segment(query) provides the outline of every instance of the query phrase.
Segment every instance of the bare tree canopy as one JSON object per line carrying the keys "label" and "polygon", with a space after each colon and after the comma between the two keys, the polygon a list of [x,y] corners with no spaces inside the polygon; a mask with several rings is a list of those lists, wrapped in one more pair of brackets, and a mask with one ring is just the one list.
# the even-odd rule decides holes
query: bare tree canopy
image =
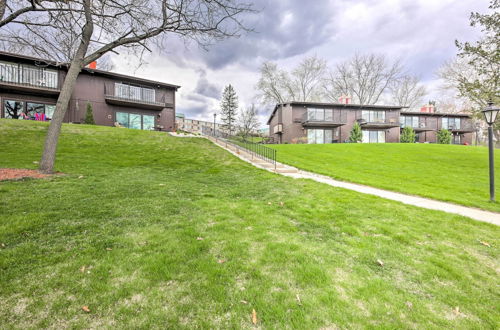
{"label": "bare tree canopy", "polygon": [[240,132],[245,138],[253,132],[257,131],[259,124],[257,110],[254,103],[250,106],[242,110],[239,117],[239,124]]}
{"label": "bare tree canopy", "polygon": [[335,103],[341,95],[351,95],[353,103],[364,105],[371,104],[376,104],[384,93],[388,90],[390,86],[401,78],[403,70],[400,61],[390,62],[386,56],[372,54],[364,55],[356,54],[351,58],[341,63],[337,64],[326,80],[324,86],[327,98]]}
{"label": "bare tree canopy", "polygon": [[326,61],[315,56],[305,58],[292,72],[292,79],[289,85],[289,92],[294,101],[305,101],[303,102],[318,101],[321,99],[321,87],[326,71]]}
{"label": "bare tree canopy", "polygon": [[270,104],[283,103],[287,101],[302,101],[307,102],[320,101],[322,98],[322,92],[321,87],[326,71],[326,61],[315,56],[311,56],[303,59],[290,73],[280,69],[275,63],[269,62],[262,63],[261,72],[261,76],[256,86],[260,94],[259,96],[263,103]]}
{"label": "bare tree canopy", "polygon": [[236,36],[242,31],[248,29],[241,24],[241,14],[252,11],[250,4],[242,3],[237,0],[113,0],[2,0],[0,8],[0,39],[4,45],[11,45],[33,55],[42,56],[60,62],[66,62],[69,67],[56,104],[56,109],[50,124],[45,143],[40,168],[43,172],[52,172],[55,160],[56,148],[62,122],[77,78],[82,68],[107,53],[126,48],[138,53],[152,50],[153,46],[160,49],[167,46],[164,37],[168,34],[174,34],[194,41],[200,45],[204,46],[221,39]]}
{"label": "bare tree canopy", "polygon": [[420,79],[417,77],[409,75],[406,75],[395,81],[394,80],[390,87],[391,97],[393,103],[399,105],[407,107],[411,109],[421,105],[423,98],[426,94],[426,90],[424,86],[420,84]]}
{"label": "bare tree canopy", "polygon": [[279,69],[276,63],[270,62],[264,62],[261,67],[260,72],[261,76],[255,88],[259,91],[259,97],[264,104],[282,104],[288,100],[288,94],[286,86],[288,78],[287,73],[284,71]]}

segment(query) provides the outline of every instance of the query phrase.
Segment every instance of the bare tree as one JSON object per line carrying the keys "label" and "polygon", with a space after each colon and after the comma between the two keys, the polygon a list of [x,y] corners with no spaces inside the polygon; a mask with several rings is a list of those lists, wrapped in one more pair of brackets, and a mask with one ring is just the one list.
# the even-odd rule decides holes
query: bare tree
{"label": "bare tree", "polygon": [[78,76],[83,67],[107,53],[126,48],[139,54],[146,50],[150,52],[154,46],[163,49],[166,45],[165,35],[174,34],[194,41],[204,47],[214,41],[235,36],[243,30],[247,30],[241,23],[241,14],[251,12],[251,5],[242,3],[237,0],[172,0],[53,0],[49,1],[39,0],[24,1],[18,0],[2,0],[6,7],[0,7],[0,39],[5,43],[16,44],[26,51],[47,57],[66,64],[68,68],[48,131],[40,164],[40,171],[52,173],[55,160],[57,143],[65,113]]}
{"label": "bare tree", "polygon": [[261,67],[260,72],[261,76],[255,88],[259,91],[259,97],[263,103],[268,104],[281,104],[288,100],[288,94],[286,84],[287,80],[289,79],[286,72],[279,69],[276,63],[270,62],[264,62]]}
{"label": "bare tree", "polygon": [[403,69],[399,61],[390,62],[386,56],[372,54],[364,55],[356,54],[351,58],[341,63],[337,64],[333,71],[329,72],[329,77],[325,80],[324,87],[326,95],[330,100],[336,102],[341,95],[350,95],[355,103],[363,105],[370,104],[376,104],[384,92],[388,90],[389,86],[401,77]]}
{"label": "bare tree", "polygon": [[390,87],[390,90],[393,102],[398,105],[404,106],[410,108],[414,108],[420,105],[424,96],[426,95],[426,91],[425,86],[421,85],[418,77],[409,75],[406,75],[401,78],[397,80],[394,80]]}
{"label": "bare tree", "polygon": [[276,63],[268,62],[263,63],[261,70],[261,76],[256,86],[260,93],[260,97],[264,104],[280,104],[289,101],[302,101],[307,102],[320,101],[322,96],[321,86],[326,72],[326,61],[315,56],[311,56],[303,59],[291,72],[279,69]]}
{"label": "bare tree", "polygon": [[250,106],[241,111],[239,118],[239,122],[240,132],[244,137],[246,137],[257,130],[259,126],[257,110],[254,103]]}
{"label": "bare tree", "polygon": [[292,71],[292,79],[288,85],[289,93],[293,100],[307,102],[319,101],[321,98],[321,87],[326,71],[326,61],[315,56],[311,56],[303,59],[299,65]]}

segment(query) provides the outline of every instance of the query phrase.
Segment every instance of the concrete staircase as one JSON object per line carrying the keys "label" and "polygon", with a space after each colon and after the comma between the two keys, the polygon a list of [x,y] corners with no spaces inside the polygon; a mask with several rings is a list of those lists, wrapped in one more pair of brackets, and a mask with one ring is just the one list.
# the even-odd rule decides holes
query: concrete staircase
{"label": "concrete staircase", "polygon": [[206,137],[210,140],[215,144],[225,149],[234,154],[240,158],[258,167],[277,173],[298,173],[298,169],[278,162],[274,163],[255,156],[248,152],[244,149],[236,147],[230,144],[226,143],[222,140],[218,140],[212,137]]}

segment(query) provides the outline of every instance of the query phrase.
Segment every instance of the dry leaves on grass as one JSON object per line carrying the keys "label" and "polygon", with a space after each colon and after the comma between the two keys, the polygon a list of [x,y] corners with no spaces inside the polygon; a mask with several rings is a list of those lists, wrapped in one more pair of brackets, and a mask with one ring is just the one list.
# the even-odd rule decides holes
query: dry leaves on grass
{"label": "dry leaves on grass", "polygon": [[458,306],[453,309],[453,313],[458,317],[465,317],[465,313],[464,315],[461,311],[460,313],[460,309]]}
{"label": "dry leaves on grass", "polygon": [[25,178],[45,178],[50,176],[49,174],[45,174],[38,171],[39,170],[22,169],[18,169],[0,168],[0,181],[5,180],[15,180]]}
{"label": "dry leaves on grass", "polygon": [[218,259],[217,263],[218,262],[220,264],[222,264],[226,262],[226,260],[222,259]]}
{"label": "dry leaves on grass", "polygon": [[88,306],[83,306],[82,309],[84,312],[89,313],[90,313],[90,310]]}
{"label": "dry leaves on grass", "polygon": [[252,311],[252,322],[255,326],[257,323],[257,314],[254,308]]}
{"label": "dry leaves on grass", "polygon": [[379,266],[383,267],[384,266],[384,262],[379,259],[376,260],[378,261],[376,261]]}
{"label": "dry leaves on grass", "polygon": [[204,239],[201,237],[197,237],[198,242],[199,241],[202,241]]}
{"label": "dry leaves on grass", "polygon": [[488,247],[492,247],[491,246],[488,242],[483,241],[479,241],[480,243],[481,244]]}

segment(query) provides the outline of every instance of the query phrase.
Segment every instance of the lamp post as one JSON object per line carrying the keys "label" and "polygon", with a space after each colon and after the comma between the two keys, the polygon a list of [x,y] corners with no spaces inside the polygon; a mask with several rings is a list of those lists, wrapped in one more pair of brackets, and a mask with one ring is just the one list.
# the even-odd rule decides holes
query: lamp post
{"label": "lamp post", "polygon": [[216,118],[217,114],[216,113],[212,114],[214,115],[214,119],[213,130],[213,134],[215,138],[216,135]]}
{"label": "lamp post", "polygon": [[500,110],[500,108],[494,106],[492,102],[490,101],[487,106],[482,112],[488,125],[488,134],[489,156],[489,166],[490,188],[490,200],[495,202],[494,172],[494,156],[493,133],[493,126],[492,126],[495,122],[497,115]]}

